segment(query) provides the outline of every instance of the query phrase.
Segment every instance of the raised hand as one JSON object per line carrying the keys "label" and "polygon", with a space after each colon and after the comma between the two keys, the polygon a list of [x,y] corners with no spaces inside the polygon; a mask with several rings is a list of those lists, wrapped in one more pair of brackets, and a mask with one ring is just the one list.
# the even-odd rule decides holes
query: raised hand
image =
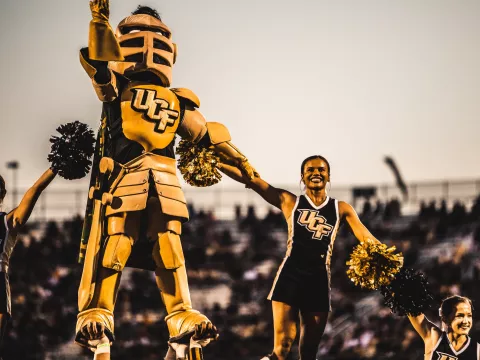
{"label": "raised hand", "polygon": [[90,0],[90,7],[92,15],[93,20],[99,20],[108,21],[109,17],[109,0]]}

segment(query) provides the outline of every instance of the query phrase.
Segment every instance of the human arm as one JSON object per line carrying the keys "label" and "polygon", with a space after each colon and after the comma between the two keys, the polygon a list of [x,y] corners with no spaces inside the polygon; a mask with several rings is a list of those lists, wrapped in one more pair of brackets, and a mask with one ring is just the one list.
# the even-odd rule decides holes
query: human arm
{"label": "human arm", "polygon": [[297,197],[288,191],[279,188],[275,188],[258,176],[250,179],[243,174],[241,170],[234,166],[224,163],[216,164],[218,169],[231,178],[245,185],[253,190],[269,203],[283,211],[288,208],[292,209]]}
{"label": "human arm", "polygon": [[358,216],[356,212],[351,205],[343,201],[339,201],[339,215],[341,219],[346,221],[355,237],[356,237],[358,241],[362,242],[368,239],[378,242],[381,242],[374,237],[361,221]]}
{"label": "human arm", "polygon": [[23,197],[19,205],[7,215],[7,221],[10,231],[16,231],[24,225],[27,221],[30,216],[37,201],[39,197],[43,191],[51,182],[55,178],[56,174],[50,169],[46,170],[31,188],[30,187]]}
{"label": "human arm", "polygon": [[419,316],[408,315],[408,318],[413,327],[423,340],[425,344],[426,353],[430,352],[430,349],[438,340],[441,334],[441,330],[434,324],[428,320],[424,314],[417,315]]}

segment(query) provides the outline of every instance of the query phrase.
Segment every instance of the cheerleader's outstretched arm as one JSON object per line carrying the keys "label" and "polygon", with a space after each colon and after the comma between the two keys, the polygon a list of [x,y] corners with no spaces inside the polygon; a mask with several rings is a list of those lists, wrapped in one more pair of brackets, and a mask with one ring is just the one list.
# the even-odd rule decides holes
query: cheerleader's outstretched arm
{"label": "cheerleader's outstretched arm", "polygon": [[50,169],[49,169],[42,174],[42,175],[35,183],[32,187],[30,187],[23,197],[19,205],[14,209],[7,215],[7,222],[11,231],[15,231],[25,225],[32,212],[37,201],[40,195],[51,182],[55,178],[56,174]]}

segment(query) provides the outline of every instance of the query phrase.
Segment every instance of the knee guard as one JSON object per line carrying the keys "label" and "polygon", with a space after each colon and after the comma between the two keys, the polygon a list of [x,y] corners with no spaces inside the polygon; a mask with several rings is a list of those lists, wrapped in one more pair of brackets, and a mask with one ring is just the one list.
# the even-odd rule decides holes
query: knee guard
{"label": "knee guard", "polygon": [[115,339],[114,334],[114,322],[113,313],[109,310],[98,308],[94,308],[92,309],[86,310],[79,313],[77,317],[76,331],[75,342],[81,346],[89,348],[88,340],[90,340],[82,334],[82,329],[88,324],[93,322],[102,324],[105,329],[105,334],[109,339],[112,343]]}
{"label": "knee guard", "polygon": [[133,242],[132,238],[124,234],[117,234],[115,235],[110,235],[107,239],[102,261],[102,266],[117,271],[122,271],[125,266],[130,255],[132,250]]}
{"label": "knee guard", "polygon": [[154,246],[152,255],[156,265],[158,268],[171,269],[176,269],[185,264],[185,260],[183,250],[181,245],[180,236],[174,232],[168,231],[159,236],[158,240]]}

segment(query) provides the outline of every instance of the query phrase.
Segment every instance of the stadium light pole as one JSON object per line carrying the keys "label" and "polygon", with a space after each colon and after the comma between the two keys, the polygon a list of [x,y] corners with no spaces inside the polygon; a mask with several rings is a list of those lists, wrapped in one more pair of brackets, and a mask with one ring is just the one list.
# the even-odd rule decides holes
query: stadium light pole
{"label": "stadium light pole", "polygon": [[17,171],[19,167],[19,162],[17,161],[10,161],[5,164],[7,168],[12,170],[13,176],[13,181],[12,188],[13,186],[12,197],[12,209],[16,207],[17,205],[17,195],[18,191],[17,184]]}

